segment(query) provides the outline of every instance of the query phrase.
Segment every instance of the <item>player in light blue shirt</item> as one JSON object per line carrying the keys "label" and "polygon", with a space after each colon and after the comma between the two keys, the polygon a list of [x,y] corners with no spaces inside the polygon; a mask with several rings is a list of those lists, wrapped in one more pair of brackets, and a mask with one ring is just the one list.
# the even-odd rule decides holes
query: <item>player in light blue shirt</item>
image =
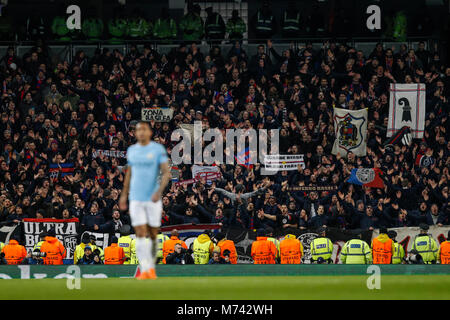
{"label": "player in light blue shirt", "polygon": [[[126,210],[128,197],[130,203],[129,208],[132,224],[136,233],[136,251],[139,262],[141,273],[137,279],[156,279],[155,268],[157,237],[161,223],[162,205],[161,197],[164,190],[168,184],[171,178],[166,150],[162,145],[151,141],[152,133],[149,123],[145,122],[139,122],[136,128],[136,137],[138,142],[128,148],[127,154],[128,166],[125,177],[124,184],[120,199],[119,204],[121,210]],[[158,179],[160,170],[162,174],[160,183],[158,183]]]}

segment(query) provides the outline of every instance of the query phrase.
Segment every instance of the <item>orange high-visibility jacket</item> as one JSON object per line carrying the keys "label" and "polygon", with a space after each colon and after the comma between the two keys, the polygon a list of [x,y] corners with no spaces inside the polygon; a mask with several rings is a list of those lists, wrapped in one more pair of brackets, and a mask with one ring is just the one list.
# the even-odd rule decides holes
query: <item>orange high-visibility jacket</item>
{"label": "orange high-visibility jacket", "polygon": [[123,264],[125,260],[125,256],[124,251],[122,247],[119,247],[117,243],[112,243],[111,245],[104,249],[104,264],[111,264],[115,265],[119,264]]}
{"label": "orange high-visibility jacket", "polygon": [[296,239],[286,238],[280,242],[280,253],[281,257],[280,262],[282,264],[300,264],[301,262],[301,258],[303,254],[303,248],[301,243],[300,240]]}
{"label": "orange high-visibility jacket", "polygon": [[46,236],[45,241],[41,246],[41,252],[45,252],[47,255],[43,259],[43,263],[46,265],[59,265],[63,264],[63,260],[66,255],[66,250],[61,242],[55,237]]}
{"label": "orange high-visibility jacket", "polygon": [[164,241],[163,246],[163,263],[166,264],[166,258],[169,254],[174,252],[174,250],[175,244],[179,243],[181,244],[183,248],[188,249],[187,246],[184,241],[180,240],[177,236],[171,236],[169,240]]}
{"label": "orange high-visibility jacket", "polygon": [[233,264],[237,264],[237,253],[235,245],[233,241],[231,240],[222,240],[218,242],[217,246],[220,247],[221,251],[220,255],[222,256],[220,257],[224,257],[223,254],[225,250],[229,250],[230,252],[230,263]]}
{"label": "orange high-visibility jacket", "polygon": [[394,253],[393,246],[393,242],[392,240],[388,238],[388,236],[384,234],[380,234],[380,235],[372,240],[373,265],[374,264],[390,264],[391,262],[393,251]]}
{"label": "orange high-visibility jacket", "polygon": [[2,251],[5,255],[5,258],[8,264],[15,265],[20,264],[27,255],[27,252],[24,246],[20,245],[16,240],[11,239],[7,245],[5,245]]}
{"label": "orange high-visibility jacket", "polygon": [[450,264],[450,241],[446,241],[442,243],[441,243],[439,251],[440,254],[439,257],[442,265],[443,264]]}
{"label": "orange high-visibility jacket", "polygon": [[255,264],[275,264],[275,258],[277,253],[277,249],[275,245],[272,241],[267,240],[267,237],[257,237],[257,240],[252,243],[251,254]]}

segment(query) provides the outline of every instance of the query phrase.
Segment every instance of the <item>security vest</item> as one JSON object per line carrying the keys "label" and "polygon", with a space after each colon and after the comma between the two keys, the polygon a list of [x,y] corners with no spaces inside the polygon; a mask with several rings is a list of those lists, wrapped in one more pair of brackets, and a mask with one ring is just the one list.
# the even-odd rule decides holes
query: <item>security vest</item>
{"label": "security vest", "polygon": [[234,242],[231,240],[221,240],[217,245],[220,249],[221,250],[220,253],[221,257],[224,257],[223,254],[225,250],[229,250],[230,252],[230,256],[229,254],[231,264],[237,264],[237,254]]}
{"label": "security vest", "polygon": [[392,264],[401,264],[404,258],[405,254],[403,246],[401,244],[394,242],[394,252],[392,258]]}
{"label": "security vest", "polygon": [[201,244],[197,237],[194,241],[193,247],[194,261],[195,264],[206,264],[209,262],[210,250],[211,240],[202,243]]}
{"label": "security vest", "polygon": [[145,19],[141,18],[137,19],[133,19],[128,22],[128,35],[133,38],[143,37],[147,35],[149,30],[149,25]]}
{"label": "security vest", "polygon": [[275,259],[277,250],[274,244],[266,237],[257,237],[257,240],[252,243],[251,254],[255,264],[275,264]]}
{"label": "security vest", "polygon": [[56,40],[63,41],[70,41],[71,39],[71,35],[72,31],[67,28],[66,19],[66,17],[62,16],[57,16],[53,19],[52,24],[52,31],[59,39]]}
{"label": "security vest", "polygon": [[438,249],[437,245],[435,241],[430,235],[426,234],[427,235],[418,235],[414,240],[413,244],[412,249],[417,251],[422,257],[423,260],[425,264],[430,264],[436,262]]}
{"label": "security vest", "polygon": [[40,250],[41,247],[44,242],[45,241],[39,241],[38,244],[37,242],[33,248],[33,251],[37,249]]}
{"label": "security vest", "polygon": [[3,242],[0,242],[0,251],[1,253],[5,245]]}
{"label": "security vest", "polygon": [[331,257],[333,250],[333,244],[330,239],[323,237],[322,237],[314,239],[311,243],[311,254],[313,261],[316,261],[320,258],[325,259],[323,260],[327,261],[332,258]]}
{"label": "security vest", "polygon": [[170,239],[166,240],[163,244],[163,264],[166,264],[166,258],[169,254],[174,252],[174,250],[175,244],[179,243],[181,244],[183,248],[187,249],[185,242],[179,239],[175,236],[171,236]]}
{"label": "security vest", "polygon": [[373,262],[373,264],[390,264],[392,259],[392,253],[393,255],[392,248],[393,242],[390,238],[389,240],[388,238],[386,242],[381,242],[378,238],[374,238],[372,242]]}
{"label": "security vest", "polygon": [[123,263],[126,264],[136,264],[138,263],[136,255],[135,239],[133,239],[128,235],[126,236],[122,236],[118,239],[118,243],[119,247],[123,248],[125,257],[129,259]]}
{"label": "security vest", "polygon": [[84,251],[86,246],[92,247],[91,248],[93,252],[96,248],[97,250],[97,246],[92,244],[86,244],[82,243],[78,245],[77,245],[74,252],[74,264],[77,264],[78,260],[82,259],[84,255]]}
{"label": "security vest", "polygon": [[63,265],[63,260],[66,254],[66,250],[60,241],[55,237],[46,236],[44,243],[41,246],[41,252],[45,252],[46,255],[43,259],[43,264],[48,265]]}
{"label": "security vest", "polygon": [[246,25],[242,19],[243,18],[238,17],[236,20],[230,19],[228,21],[226,25],[226,31],[228,32],[230,40],[231,39],[237,39],[239,40],[243,38],[243,34],[245,33],[246,29]]}
{"label": "security vest", "polygon": [[440,253],[440,257],[439,258],[441,262],[441,264],[450,264],[450,241],[446,241],[442,243],[441,242],[439,253]]}
{"label": "security vest", "polygon": [[28,17],[26,21],[26,29],[28,33],[28,35],[32,37],[41,36],[45,36],[45,25],[44,21],[42,17],[38,17],[33,21],[32,17]]}
{"label": "security vest", "polygon": [[21,245],[15,240],[10,240],[8,244],[3,246],[2,252],[4,253],[7,263],[11,265],[15,265],[19,264],[23,261],[27,254],[25,247]]}
{"label": "security vest", "polygon": [[267,240],[270,241],[275,245],[276,249],[276,258],[278,259],[280,256],[280,244],[279,240],[278,240],[275,238],[271,237],[267,237]]}
{"label": "security vest", "polygon": [[268,33],[272,32],[272,25],[273,15],[271,15],[268,17],[263,17],[263,16],[259,10],[257,14],[256,29],[257,31],[263,33]]}
{"label": "security vest", "polygon": [[90,40],[99,40],[103,32],[103,21],[97,18],[88,18],[86,19],[85,19],[82,25],[82,31],[85,36]]}
{"label": "security vest", "polygon": [[297,14],[296,13],[295,17],[289,16],[288,11],[285,11],[284,16],[283,32],[298,32],[300,29],[300,14],[298,11]]}
{"label": "security vest", "polygon": [[181,20],[179,26],[180,28],[183,32],[183,39],[188,41],[195,40],[199,40],[203,35],[203,22],[201,18],[197,15],[192,13],[187,13]]}
{"label": "security vest", "polygon": [[112,37],[111,41],[112,40],[119,40],[123,38],[127,33],[127,28],[128,28],[127,24],[127,20],[122,18],[115,18],[117,19],[112,19],[108,21],[108,29],[109,33]]}
{"label": "security vest", "polygon": [[157,253],[156,257],[161,259],[159,263],[162,264],[163,262],[163,245],[165,241],[169,240],[169,237],[166,235],[162,234],[158,234],[157,237]]}
{"label": "security vest", "polygon": [[215,22],[211,22],[211,20],[209,20],[209,23],[205,25],[207,34],[210,36],[215,36],[219,35],[224,32],[223,31],[221,26],[219,23],[219,14],[217,13],[215,13],[215,18],[213,21]]}
{"label": "security vest", "polygon": [[372,253],[369,245],[365,241],[358,239],[353,239],[346,242],[340,254],[340,259],[343,264],[369,264],[372,260]]}
{"label": "security vest", "polygon": [[394,29],[393,36],[395,40],[400,41],[406,41],[407,27],[407,20],[406,15],[402,12],[398,12],[395,17],[394,20]]}
{"label": "security vest", "polygon": [[112,243],[111,245],[104,250],[105,258],[104,264],[110,264],[114,265],[123,264],[124,262],[125,257],[123,248],[119,247],[117,243]]}
{"label": "security vest", "polygon": [[173,19],[169,18],[169,19],[158,18],[155,23],[153,29],[153,36],[156,38],[161,39],[176,38],[177,34],[177,28],[176,23]]}
{"label": "security vest", "polygon": [[303,254],[303,250],[301,242],[297,239],[287,238],[280,242],[280,258],[281,256],[280,263],[283,264],[300,264],[301,262],[301,258]]}

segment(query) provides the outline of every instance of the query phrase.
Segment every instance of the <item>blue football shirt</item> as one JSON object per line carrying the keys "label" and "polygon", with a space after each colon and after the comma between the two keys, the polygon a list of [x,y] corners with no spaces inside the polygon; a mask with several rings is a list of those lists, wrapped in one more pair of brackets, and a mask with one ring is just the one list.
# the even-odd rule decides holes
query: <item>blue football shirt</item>
{"label": "blue football shirt", "polygon": [[152,194],[157,191],[159,187],[158,178],[160,170],[160,164],[168,161],[167,153],[164,147],[160,144],[153,141],[144,146],[137,143],[129,147],[127,151],[127,158],[128,164],[132,169],[131,174],[129,200],[142,201],[151,201]]}

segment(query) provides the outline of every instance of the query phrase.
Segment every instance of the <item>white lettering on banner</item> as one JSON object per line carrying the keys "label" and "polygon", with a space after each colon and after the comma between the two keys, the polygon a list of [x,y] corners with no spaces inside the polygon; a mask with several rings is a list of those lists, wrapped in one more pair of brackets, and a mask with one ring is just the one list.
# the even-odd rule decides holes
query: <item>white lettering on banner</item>
{"label": "white lettering on banner", "polygon": [[303,154],[299,155],[283,155],[277,154],[279,155],[265,155],[264,160],[265,169],[275,171],[283,170],[287,170],[291,171],[293,170],[297,170],[299,165],[305,170],[304,156]]}
{"label": "white lettering on banner", "polygon": [[77,221],[71,221],[57,220],[54,222],[41,221],[37,221],[34,218],[33,221],[28,221],[24,218],[23,225],[24,236],[25,242],[25,246],[27,251],[33,250],[34,246],[40,241],[40,235],[43,231],[47,232],[51,229],[55,229],[56,236],[62,243],[66,249],[67,253],[65,259],[72,259],[75,248],[77,244]]}
{"label": "white lettering on banner", "polygon": [[92,156],[94,158],[95,158],[101,155],[107,157],[122,158],[126,158],[126,151],[114,150],[109,150],[93,149]]}
{"label": "white lettering on banner", "polygon": [[168,122],[172,119],[173,115],[173,109],[167,108],[143,108],[141,112],[141,119],[144,121],[153,121],[151,120],[158,122]]}
{"label": "white lettering on banner", "polygon": [[[207,175],[214,173],[222,174],[220,172],[220,168],[217,166],[207,166],[193,165],[192,168],[192,178],[197,179],[204,177],[205,177],[205,173]],[[215,177],[211,175],[211,178],[215,178]]]}

